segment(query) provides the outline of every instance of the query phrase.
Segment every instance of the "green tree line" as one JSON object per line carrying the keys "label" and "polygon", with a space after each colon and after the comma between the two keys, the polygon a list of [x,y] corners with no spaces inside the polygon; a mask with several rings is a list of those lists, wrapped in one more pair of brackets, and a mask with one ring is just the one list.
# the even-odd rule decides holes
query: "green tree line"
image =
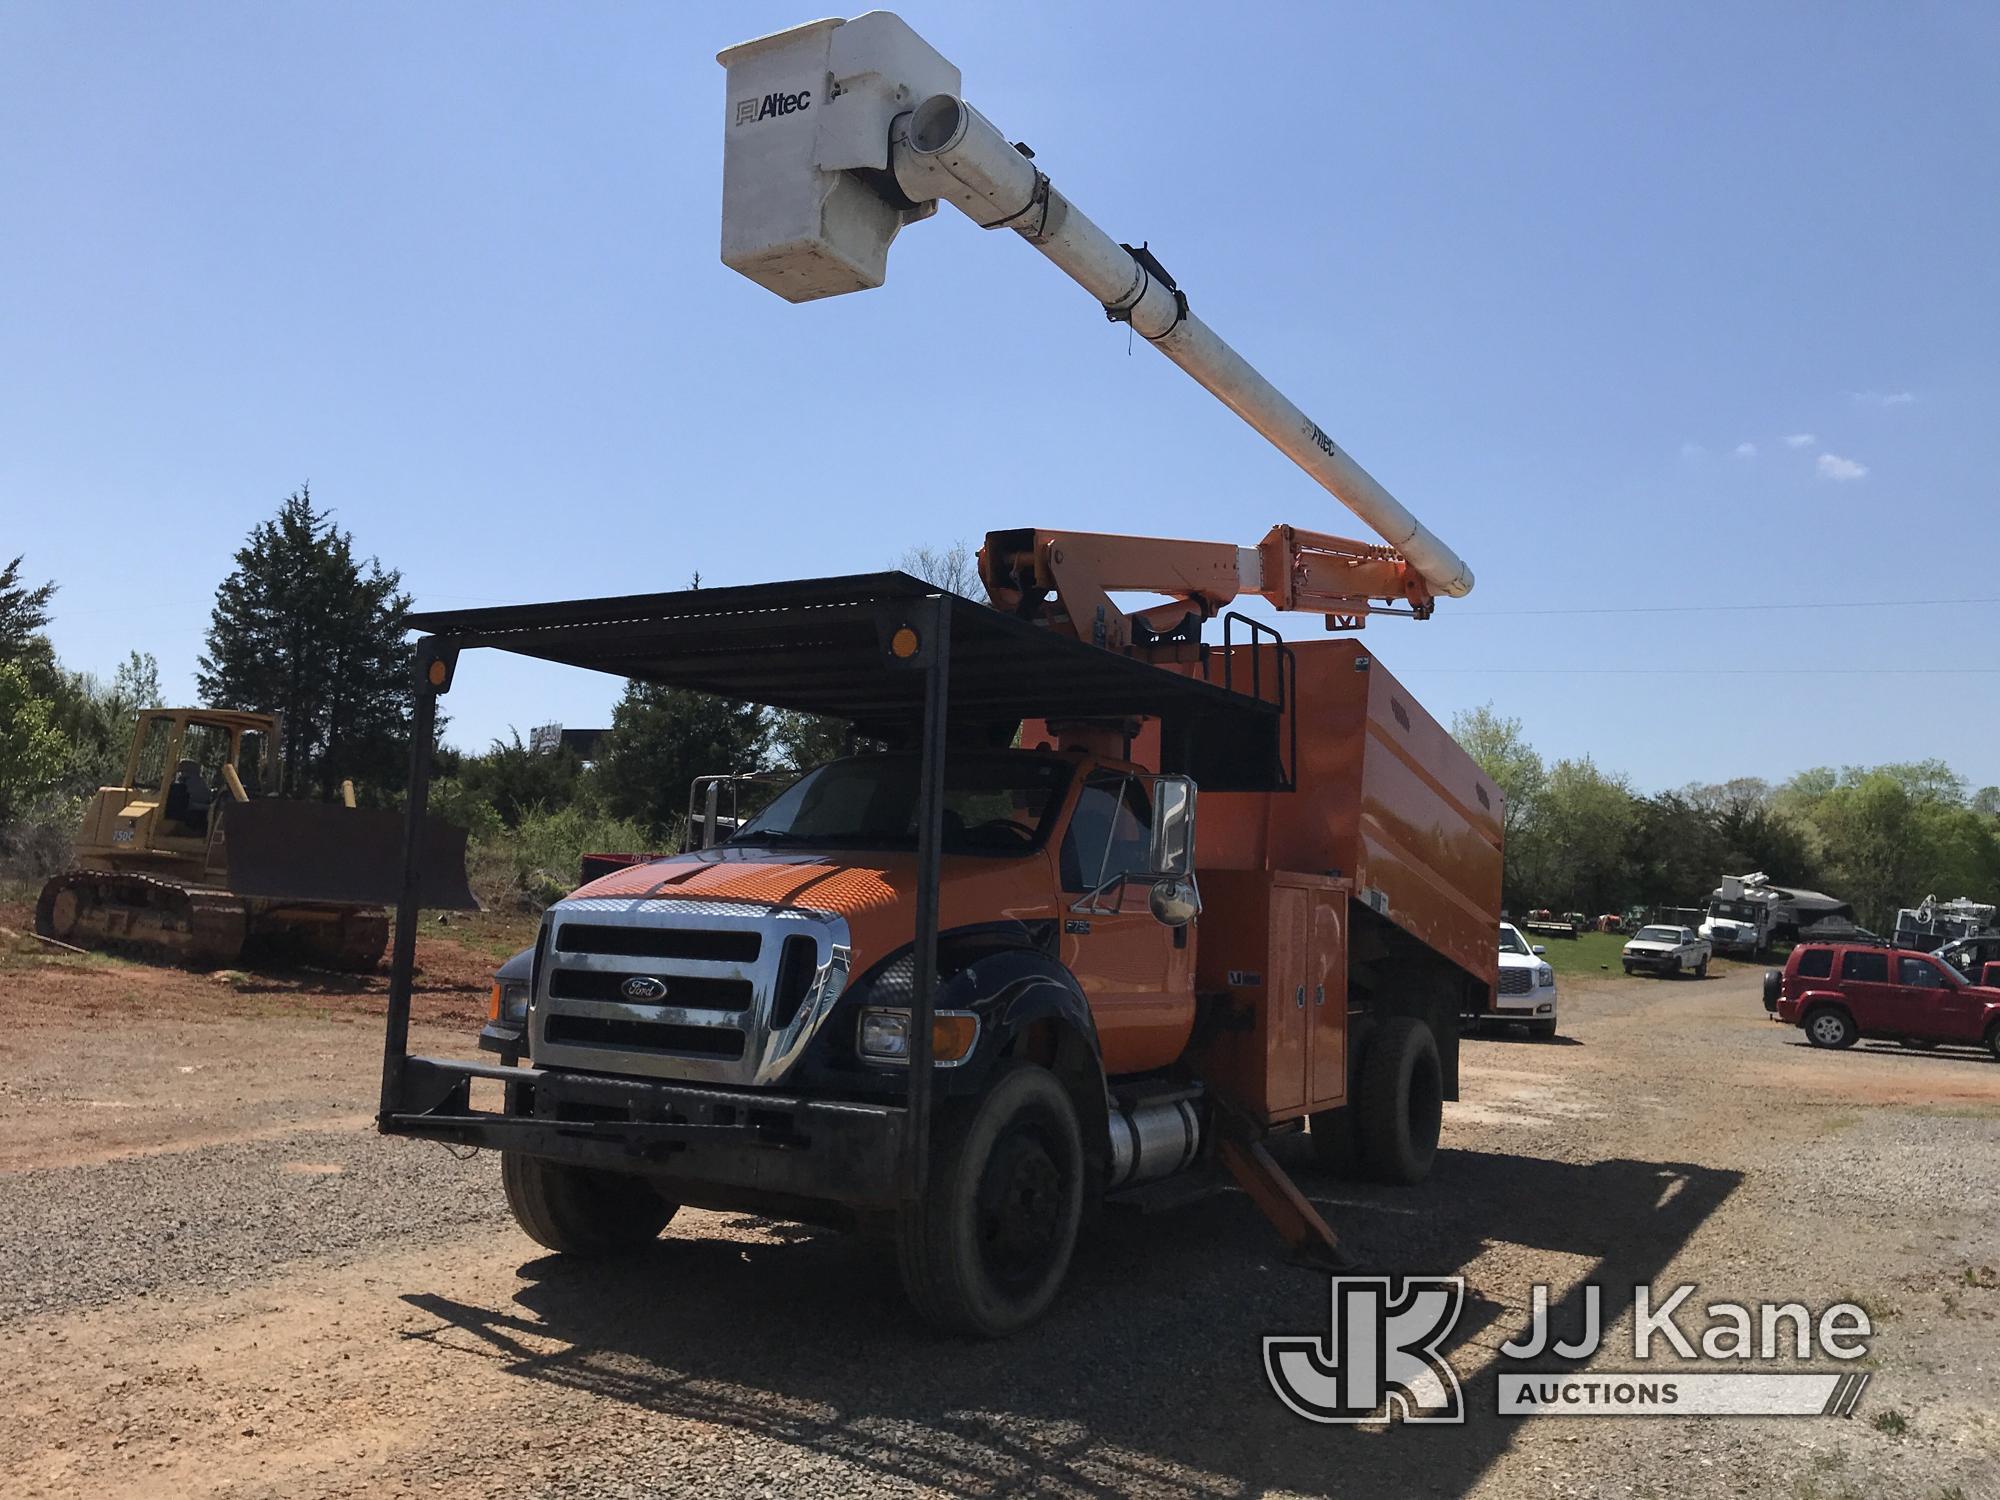
{"label": "green tree line", "polygon": [[[399,572],[357,552],[353,540],[303,486],[251,529],[215,591],[204,648],[196,664],[197,706],[275,713],[281,717],[280,791],[287,796],[329,801],[350,780],[367,804],[400,802],[407,774],[412,716],[410,600]],[[678,841],[692,778],[705,773],[810,766],[841,752],[848,738],[845,724],[806,714],[774,711],[684,690],[628,683],[589,766],[567,750],[531,754],[516,732],[475,753],[436,745],[435,810],[469,829],[477,843],[511,842],[523,878],[541,867],[558,880],[579,848],[662,848]],[[54,581],[34,582],[18,555],[0,569],[0,868],[33,878],[63,867],[85,797],[122,779],[137,710],[162,705],[157,661],[135,650],[108,682],[62,667],[46,632],[59,590]],[[898,565],[961,593],[978,586],[972,555],[962,542],[945,549],[912,548]]]}
{"label": "green tree line", "polygon": [[1643,795],[1621,774],[1604,770],[1587,757],[1546,762],[1527,740],[1521,723],[1487,705],[1455,716],[1453,734],[1504,793],[1505,868],[1503,902],[1515,914],[1538,907],[1605,914],[1631,905],[1702,905],[1723,875],[1763,870],[1779,883],[1823,890],[1851,902],[1862,925],[1887,933],[1896,911],[1929,895],[1987,898],[2000,887],[2000,787],[1973,789],[1943,761],[1812,768],[1776,784],[1749,777]]}

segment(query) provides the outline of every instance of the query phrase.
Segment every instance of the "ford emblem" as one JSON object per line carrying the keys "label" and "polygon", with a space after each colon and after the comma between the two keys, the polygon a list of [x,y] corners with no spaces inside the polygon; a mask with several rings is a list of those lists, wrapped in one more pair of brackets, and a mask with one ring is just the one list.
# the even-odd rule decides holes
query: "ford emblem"
{"label": "ford emblem", "polygon": [[668,993],[667,986],[659,979],[649,976],[640,975],[626,978],[620,988],[621,994],[628,1000],[642,1002],[656,1002],[664,999]]}

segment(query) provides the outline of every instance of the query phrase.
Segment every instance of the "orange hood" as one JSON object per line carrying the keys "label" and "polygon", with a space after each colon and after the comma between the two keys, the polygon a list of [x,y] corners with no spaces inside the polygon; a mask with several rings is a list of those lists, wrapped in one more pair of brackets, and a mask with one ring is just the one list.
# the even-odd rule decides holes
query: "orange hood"
{"label": "orange hood", "polygon": [[[747,848],[710,850],[614,871],[574,892],[577,897],[730,901],[794,907],[837,914],[848,921],[857,973],[914,939],[917,859],[914,854],[871,852],[812,852]],[[1008,919],[1050,919],[1058,910],[1053,872],[1045,852],[1017,858],[950,857],[942,861],[939,928]]]}

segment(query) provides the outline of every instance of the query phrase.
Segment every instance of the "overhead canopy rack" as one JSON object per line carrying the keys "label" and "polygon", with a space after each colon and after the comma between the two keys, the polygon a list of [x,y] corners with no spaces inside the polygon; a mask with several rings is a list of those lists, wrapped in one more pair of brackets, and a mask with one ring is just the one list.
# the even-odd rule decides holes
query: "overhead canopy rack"
{"label": "overhead canopy rack", "polygon": [[[417,614],[411,626],[460,650],[484,647],[634,679],[871,725],[918,725],[924,708],[926,632],[917,629],[936,598],[949,614],[948,718],[957,726],[1035,718],[1154,718],[1161,724],[1161,770],[1185,772],[1211,790],[1270,790],[1284,785],[1278,738],[1280,699],[1246,692],[1082,643],[896,571],[811,580]],[[915,655],[898,656],[896,632],[911,629],[901,644]]]}

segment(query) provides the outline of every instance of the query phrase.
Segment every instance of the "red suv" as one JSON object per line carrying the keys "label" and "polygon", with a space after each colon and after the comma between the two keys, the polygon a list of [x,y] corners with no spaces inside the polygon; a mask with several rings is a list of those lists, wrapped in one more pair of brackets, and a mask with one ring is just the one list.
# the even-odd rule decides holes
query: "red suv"
{"label": "red suv", "polygon": [[1952,968],[1924,954],[1871,945],[1804,943],[1792,949],[1784,969],[1766,971],[1764,1004],[1777,1021],[1802,1027],[1814,1047],[1846,1048],[1862,1037],[1893,1039],[1917,1048],[1944,1043],[1984,1045],[2000,1060],[2000,987],[1970,984]]}

